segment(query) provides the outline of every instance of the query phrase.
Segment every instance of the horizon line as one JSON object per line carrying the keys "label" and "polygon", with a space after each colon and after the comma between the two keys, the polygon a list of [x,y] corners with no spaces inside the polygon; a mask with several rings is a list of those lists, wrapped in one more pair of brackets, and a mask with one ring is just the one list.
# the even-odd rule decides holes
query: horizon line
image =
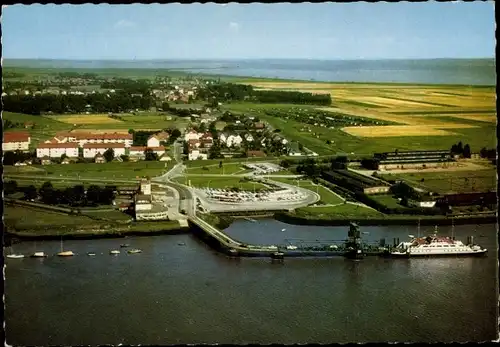
{"label": "horizon line", "polygon": [[143,58],[139,59],[133,58],[81,58],[77,59],[71,58],[12,58],[2,57],[2,61],[15,60],[31,60],[68,61],[113,61],[134,62],[157,61],[223,61],[246,60],[250,61],[265,60],[301,60],[324,61],[362,61],[385,60],[487,60],[495,59],[497,57],[444,57],[422,58],[412,57],[414,58],[264,58],[189,58]]}

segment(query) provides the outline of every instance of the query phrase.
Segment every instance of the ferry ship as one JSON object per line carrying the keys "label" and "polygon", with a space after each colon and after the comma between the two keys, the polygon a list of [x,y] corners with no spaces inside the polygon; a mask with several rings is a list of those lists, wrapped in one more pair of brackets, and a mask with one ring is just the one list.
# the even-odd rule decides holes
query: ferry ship
{"label": "ferry ship", "polygon": [[397,246],[395,251],[391,252],[391,256],[398,257],[433,256],[478,256],[486,254],[487,250],[473,243],[473,238],[469,236],[467,245],[461,241],[448,237],[439,237],[434,234],[433,236],[428,236],[424,238],[414,238],[409,242],[402,242]]}

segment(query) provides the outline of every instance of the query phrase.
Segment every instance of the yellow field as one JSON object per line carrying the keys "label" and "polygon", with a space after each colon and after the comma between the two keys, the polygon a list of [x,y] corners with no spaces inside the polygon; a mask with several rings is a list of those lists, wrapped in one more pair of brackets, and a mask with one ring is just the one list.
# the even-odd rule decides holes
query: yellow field
{"label": "yellow field", "polygon": [[[357,116],[394,122],[400,126],[347,127],[342,130],[352,135],[365,137],[406,136],[447,136],[455,134],[447,129],[472,128],[482,126],[479,122],[488,123],[496,123],[496,99],[495,88],[477,88],[461,86],[416,86],[383,84],[312,83],[302,82],[256,82],[251,84],[255,87],[271,90],[292,90],[315,93],[330,93],[332,97],[332,107],[319,107],[319,109]],[[454,122],[450,117],[478,122],[478,124],[463,124],[458,121]],[[443,117],[443,121],[438,120]]]}
{"label": "yellow field", "polygon": [[79,125],[86,124],[104,124],[121,123],[121,121],[119,120],[108,117],[108,115],[104,114],[90,114],[88,115],[73,115],[55,116],[51,116],[47,117],[58,121],[70,124],[75,124]]}
{"label": "yellow field", "polygon": [[363,137],[390,137],[413,136],[445,136],[454,135],[454,133],[443,129],[444,128],[450,129],[465,128],[472,128],[475,126],[463,124],[439,124],[439,129],[431,125],[392,125],[386,126],[346,127],[341,129],[351,135]]}

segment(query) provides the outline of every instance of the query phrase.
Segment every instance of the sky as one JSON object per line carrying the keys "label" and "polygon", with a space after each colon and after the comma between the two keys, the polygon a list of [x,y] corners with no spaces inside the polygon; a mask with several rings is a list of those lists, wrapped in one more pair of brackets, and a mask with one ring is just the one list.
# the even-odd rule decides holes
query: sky
{"label": "sky", "polygon": [[2,10],[3,58],[96,60],[100,59],[125,60],[173,59],[321,59],[325,60],[372,59],[481,58],[495,57],[495,19],[493,2],[424,2],[374,3],[361,2],[357,3],[247,4],[159,4],[107,5],[10,5]]}

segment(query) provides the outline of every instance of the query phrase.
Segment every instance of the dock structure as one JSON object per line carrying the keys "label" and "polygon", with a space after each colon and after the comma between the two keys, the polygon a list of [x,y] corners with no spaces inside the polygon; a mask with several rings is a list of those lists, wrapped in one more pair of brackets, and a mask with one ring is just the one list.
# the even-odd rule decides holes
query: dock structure
{"label": "dock structure", "polygon": [[281,257],[315,257],[344,256],[350,258],[359,259],[366,256],[384,255],[388,250],[384,242],[384,246],[375,242],[361,244],[361,240],[358,226],[353,223],[349,231],[349,237],[347,240],[323,241],[306,241],[302,240],[302,244],[294,246],[286,245],[253,245],[243,243],[232,238],[208,223],[196,215],[191,215],[187,218],[193,224],[204,234],[204,238],[208,237],[217,248],[230,256],[251,257],[267,257],[276,258],[277,253]]}

